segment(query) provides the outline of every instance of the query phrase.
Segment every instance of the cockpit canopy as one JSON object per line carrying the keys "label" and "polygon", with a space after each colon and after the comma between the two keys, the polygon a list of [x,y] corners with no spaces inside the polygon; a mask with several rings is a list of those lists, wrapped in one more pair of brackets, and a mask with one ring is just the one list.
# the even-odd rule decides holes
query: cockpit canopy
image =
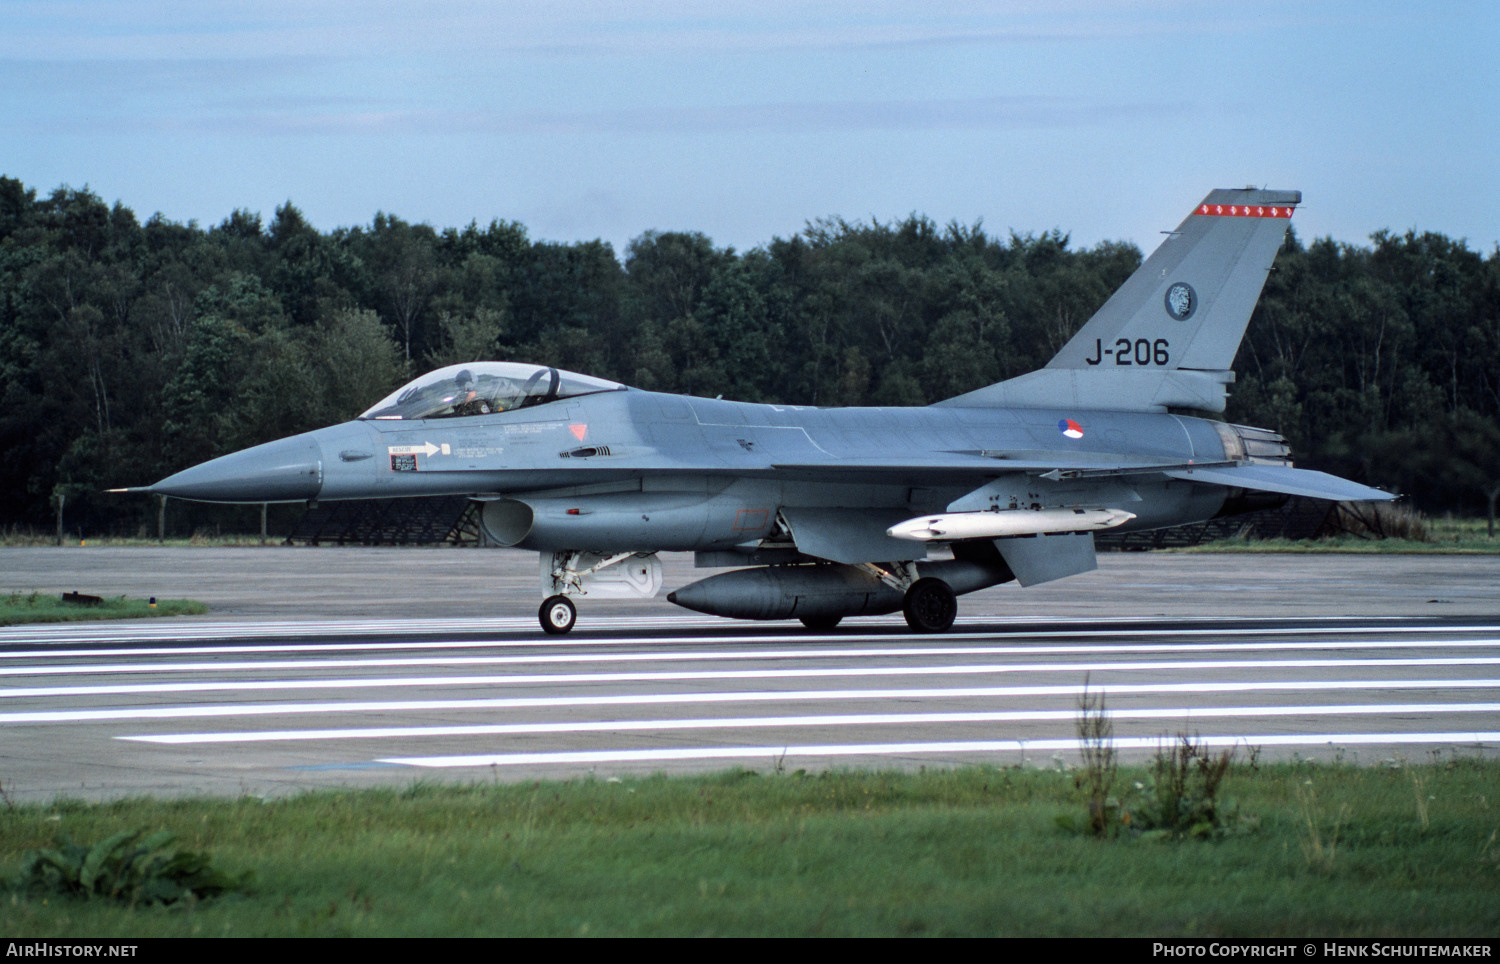
{"label": "cockpit canopy", "polygon": [[361,415],[360,419],[405,420],[456,417],[489,414],[534,406],[564,398],[624,389],[622,384],[547,367],[513,362],[474,362],[445,367],[418,378],[389,395]]}

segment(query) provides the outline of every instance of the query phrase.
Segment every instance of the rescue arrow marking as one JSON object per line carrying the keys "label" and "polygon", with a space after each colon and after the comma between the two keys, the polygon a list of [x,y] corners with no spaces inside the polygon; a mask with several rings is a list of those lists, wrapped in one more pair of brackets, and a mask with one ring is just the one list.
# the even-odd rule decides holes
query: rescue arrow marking
{"label": "rescue arrow marking", "polygon": [[429,442],[425,442],[421,445],[388,446],[388,455],[405,455],[418,454],[430,457],[440,451],[440,447]]}

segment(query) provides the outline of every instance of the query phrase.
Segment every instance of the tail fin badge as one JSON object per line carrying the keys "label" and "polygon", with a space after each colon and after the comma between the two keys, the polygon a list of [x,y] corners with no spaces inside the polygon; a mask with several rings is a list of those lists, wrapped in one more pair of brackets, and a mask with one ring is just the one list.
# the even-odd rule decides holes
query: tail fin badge
{"label": "tail fin badge", "polygon": [[1059,430],[1064,436],[1074,439],[1079,439],[1084,436],[1084,432],[1080,424],[1076,421],[1070,418],[1066,418],[1059,421],[1058,426]]}
{"label": "tail fin badge", "polygon": [[1173,320],[1184,321],[1191,317],[1198,304],[1198,297],[1196,291],[1188,284],[1184,282],[1178,282],[1171,285],[1166,292],[1164,300],[1166,309]]}

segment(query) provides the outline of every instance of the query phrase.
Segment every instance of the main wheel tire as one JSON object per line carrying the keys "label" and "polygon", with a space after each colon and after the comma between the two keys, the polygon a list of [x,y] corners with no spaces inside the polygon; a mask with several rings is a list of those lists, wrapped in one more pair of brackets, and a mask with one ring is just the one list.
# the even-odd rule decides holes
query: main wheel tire
{"label": "main wheel tire", "polygon": [[818,616],[811,616],[799,617],[799,621],[809,630],[818,631],[828,631],[837,627],[843,618],[841,615],[822,615]]}
{"label": "main wheel tire", "polygon": [[576,621],[576,607],[566,596],[554,595],[543,602],[539,611],[539,618],[541,626],[546,633],[553,635],[567,634],[573,628]]}
{"label": "main wheel tire", "polygon": [[903,611],[907,624],[913,631],[921,633],[945,633],[954,623],[957,612],[956,595],[948,584],[939,579],[930,577],[917,580],[906,592],[903,604]]}

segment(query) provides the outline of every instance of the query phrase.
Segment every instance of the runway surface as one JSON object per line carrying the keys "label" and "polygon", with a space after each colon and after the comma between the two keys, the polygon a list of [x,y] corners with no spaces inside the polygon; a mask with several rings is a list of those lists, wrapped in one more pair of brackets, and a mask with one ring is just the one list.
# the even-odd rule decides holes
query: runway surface
{"label": "runway surface", "polygon": [[898,618],[856,620],[834,633],[810,634],[791,624],[749,625],[684,615],[598,616],[569,638],[545,638],[529,617],[447,620],[366,619],[267,622],[230,620],[0,629],[0,783],[11,801],[144,795],[279,795],[322,786],[400,785],[420,780],[510,780],[746,768],[913,767],[970,763],[1076,766],[1076,704],[1085,686],[1105,695],[1122,756],[1141,758],[1178,733],[1264,760],[1297,756],[1364,763],[1497,753],[1500,737],[1500,620],[1427,618],[1023,620],[968,616],[948,636],[910,636]]}
{"label": "runway surface", "polygon": [[[41,591],[199,599],[211,606],[214,620],[281,620],[382,617],[408,622],[512,616],[534,618],[540,597],[535,553],[476,549],[315,548],[112,548],[93,547],[0,549],[0,591]],[[966,596],[960,601],[960,616],[1023,617],[1040,621],[1082,617],[1105,619],[1136,616],[1164,618],[1382,616],[1500,618],[1500,555],[1223,555],[1156,553],[1103,553],[1098,571],[1026,589],[1006,585]],[[658,596],[656,600],[588,601],[579,608],[581,632],[598,616],[670,616],[684,613]],[[691,555],[662,553],[666,589],[712,574],[692,568]]]}

